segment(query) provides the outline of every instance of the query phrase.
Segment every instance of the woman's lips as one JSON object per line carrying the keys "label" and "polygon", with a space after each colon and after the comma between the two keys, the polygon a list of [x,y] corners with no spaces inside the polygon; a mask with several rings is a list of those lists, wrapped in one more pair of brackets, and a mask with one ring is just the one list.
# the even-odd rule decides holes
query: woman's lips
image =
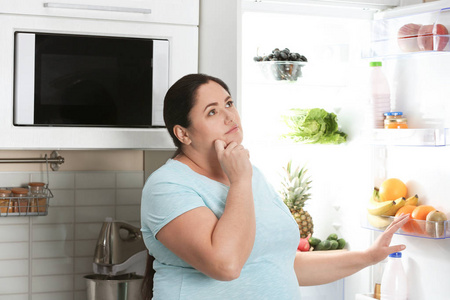
{"label": "woman's lips", "polygon": [[232,128],[227,132],[225,133],[227,134],[236,132],[239,128],[236,124],[233,128]]}

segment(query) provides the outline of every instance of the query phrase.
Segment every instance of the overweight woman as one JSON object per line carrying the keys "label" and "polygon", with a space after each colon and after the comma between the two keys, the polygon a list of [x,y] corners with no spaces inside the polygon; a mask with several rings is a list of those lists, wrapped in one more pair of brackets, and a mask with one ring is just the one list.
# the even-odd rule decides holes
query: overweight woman
{"label": "overweight woman", "polygon": [[403,250],[405,245],[390,246],[391,239],[395,231],[407,221],[407,216],[398,217],[383,234],[365,251],[296,252],[300,236],[298,226],[280,197],[258,169],[251,164],[249,151],[242,146],[243,132],[239,115],[227,86],[222,80],[203,74],[190,74],[178,80],[167,92],[164,102],[164,121],[177,149],[175,155],[149,177],[143,189],[141,212],[142,231],[145,243],[154,261],[147,269],[147,278],[143,289],[148,299],[161,300],[192,299],[196,300],[253,299],[301,299],[298,285],[317,285],[331,282],[352,274],[385,258],[391,253]]}

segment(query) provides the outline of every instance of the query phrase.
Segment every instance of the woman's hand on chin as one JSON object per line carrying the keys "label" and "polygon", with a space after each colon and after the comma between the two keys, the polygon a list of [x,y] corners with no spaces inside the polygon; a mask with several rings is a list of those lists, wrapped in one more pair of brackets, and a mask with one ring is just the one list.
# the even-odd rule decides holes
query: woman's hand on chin
{"label": "woman's hand on chin", "polygon": [[228,144],[222,140],[216,140],[214,144],[218,159],[223,170],[227,176],[230,182],[233,183],[242,180],[251,180],[252,174],[252,167],[249,158],[249,151],[239,144],[235,142],[231,142]]}

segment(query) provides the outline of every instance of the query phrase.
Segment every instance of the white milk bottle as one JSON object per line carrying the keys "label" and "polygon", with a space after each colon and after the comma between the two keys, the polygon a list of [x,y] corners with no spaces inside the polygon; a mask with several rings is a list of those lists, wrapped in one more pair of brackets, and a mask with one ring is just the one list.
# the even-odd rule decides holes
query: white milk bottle
{"label": "white milk bottle", "polygon": [[370,78],[369,82],[370,94],[370,113],[369,118],[371,121],[373,128],[384,128],[384,113],[390,112],[391,107],[390,90],[388,82],[383,72],[382,67],[382,62],[377,61],[373,62],[370,62]]}
{"label": "white milk bottle", "polygon": [[381,300],[407,300],[407,283],[406,274],[403,267],[402,262],[402,252],[397,252],[389,255],[388,261],[382,277],[381,284]]}

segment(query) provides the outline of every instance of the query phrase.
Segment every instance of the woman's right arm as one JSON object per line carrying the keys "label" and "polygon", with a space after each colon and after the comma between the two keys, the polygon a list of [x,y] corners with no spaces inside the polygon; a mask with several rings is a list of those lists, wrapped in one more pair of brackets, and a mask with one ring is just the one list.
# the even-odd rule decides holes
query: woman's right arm
{"label": "woman's right arm", "polygon": [[255,218],[252,188],[252,167],[248,157],[248,151],[241,146],[233,143],[227,146],[219,140],[216,144],[217,154],[222,167],[231,182],[223,214],[219,220],[208,207],[199,207],[182,214],[163,227],[156,236],[159,241],[176,255],[201,272],[217,280],[232,280],[238,278],[242,269],[252,250],[255,236]]}

